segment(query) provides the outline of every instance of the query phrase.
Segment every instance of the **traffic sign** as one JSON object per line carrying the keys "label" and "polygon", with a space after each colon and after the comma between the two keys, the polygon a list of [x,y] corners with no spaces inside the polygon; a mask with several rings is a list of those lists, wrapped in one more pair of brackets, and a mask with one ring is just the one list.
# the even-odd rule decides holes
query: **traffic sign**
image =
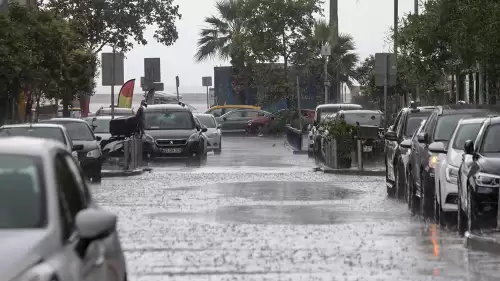
{"label": "traffic sign", "polygon": [[[108,86],[123,85],[125,81],[124,80],[124,53],[119,53],[113,52],[115,53],[102,53],[101,61],[102,67],[102,86]],[[114,82],[113,79],[113,67],[114,69]],[[114,67],[113,64],[113,55],[114,57]]]}
{"label": "traffic sign", "polygon": [[144,70],[145,78],[147,81],[154,82],[160,82],[161,80],[161,69],[160,58],[145,58],[144,61]]}
{"label": "traffic sign", "polygon": [[384,86],[387,78],[387,86],[392,86],[396,85],[397,81],[397,56],[393,53],[375,53],[375,80],[376,86]]}
{"label": "traffic sign", "polygon": [[211,87],[212,85],[212,77],[210,76],[206,77],[202,77],[202,86],[207,87]]}

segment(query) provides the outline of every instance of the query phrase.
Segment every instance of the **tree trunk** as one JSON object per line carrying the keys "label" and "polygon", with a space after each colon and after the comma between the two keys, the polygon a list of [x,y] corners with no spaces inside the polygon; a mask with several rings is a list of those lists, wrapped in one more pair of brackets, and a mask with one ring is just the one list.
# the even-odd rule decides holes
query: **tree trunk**
{"label": "tree trunk", "polygon": [[63,117],[70,117],[69,106],[69,102],[67,98],[63,98]]}

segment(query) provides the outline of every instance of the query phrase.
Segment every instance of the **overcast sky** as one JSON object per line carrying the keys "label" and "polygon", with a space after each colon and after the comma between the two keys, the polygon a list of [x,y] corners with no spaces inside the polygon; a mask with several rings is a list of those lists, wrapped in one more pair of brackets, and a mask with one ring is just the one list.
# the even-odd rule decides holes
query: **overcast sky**
{"label": "overcast sky", "polygon": [[[161,57],[161,73],[166,91],[175,91],[175,76],[180,75],[180,93],[204,92],[201,82],[201,76],[213,76],[213,66],[228,65],[226,61],[216,60],[211,60],[201,63],[196,63],[193,59],[197,46],[198,32],[204,25],[203,19],[208,15],[216,14],[214,6],[215,0],[177,0],[183,19],[177,22],[177,27],[179,34],[179,39],[171,46],[167,47],[157,43],[152,37],[153,27],[146,32],[150,43],[146,46],[136,46],[133,50],[126,54],[125,69],[125,80],[137,78],[136,89],[140,92],[139,81],[143,73],[143,58],[148,57]],[[361,58],[377,52],[388,51],[391,44],[388,40],[389,32],[393,22],[393,0],[339,0],[339,26],[340,32],[351,34],[355,40],[357,51]],[[401,16],[413,10],[413,0],[399,0],[399,12]],[[103,87],[99,77],[97,92],[104,94],[110,92],[110,87]],[[324,6],[326,16],[329,8],[327,0]],[[105,47],[105,53],[111,50]],[[115,87],[115,92],[119,91],[119,87]]]}

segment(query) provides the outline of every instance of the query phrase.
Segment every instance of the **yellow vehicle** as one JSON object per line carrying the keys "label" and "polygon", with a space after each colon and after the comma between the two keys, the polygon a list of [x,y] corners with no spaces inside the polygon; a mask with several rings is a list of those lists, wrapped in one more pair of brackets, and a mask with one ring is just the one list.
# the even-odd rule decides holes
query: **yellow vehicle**
{"label": "yellow vehicle", "polygon": [[212,115],[215,117],[219,117],[230,111],[236,110],[239,109],[246,109],[261,110],[261,106],[241,105],[218,105],[212,107],[205,112],[203,113]]}

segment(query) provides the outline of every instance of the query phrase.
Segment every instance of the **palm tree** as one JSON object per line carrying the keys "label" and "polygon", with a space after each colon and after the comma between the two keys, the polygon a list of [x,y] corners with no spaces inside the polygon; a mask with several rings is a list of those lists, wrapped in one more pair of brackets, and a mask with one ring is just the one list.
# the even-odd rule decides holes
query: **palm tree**
{"label": "palm tree", "polygon": [[319,50],[322,45],[333,43],[331,56],[330,57],[330,64],[334,74],[337,68],[339,71],[339,79],[341,83],[345,83],[349,87],[353,87],[352,80],[355,75],[355,70],[359,60],[358,54],[354,53],[355,45],[353,37],[349,34],[340,33],[336,38],[337,31],[336,28],[331,28],[327,22],[323,20],[319,20],[315,22],[314,35],[312,43],[315,48]]}
{"label": "palm tree", "polygon": [[239,102],[245,102],[245,88],[243,85],[243,73],[245,66],[245,52],[243,44],[244,18],[242,14],[242,8],[243,2],[238,0],[221,0],[216,2],[217,16],[210,16],[205,18],[205,23],[208,25],[200,31],[200,37],[198,41],[198,50],[194,58],[198,62],[217,57],[225,60],[229,59],[233,69],[232,82],[234,97],[239,99]]}

